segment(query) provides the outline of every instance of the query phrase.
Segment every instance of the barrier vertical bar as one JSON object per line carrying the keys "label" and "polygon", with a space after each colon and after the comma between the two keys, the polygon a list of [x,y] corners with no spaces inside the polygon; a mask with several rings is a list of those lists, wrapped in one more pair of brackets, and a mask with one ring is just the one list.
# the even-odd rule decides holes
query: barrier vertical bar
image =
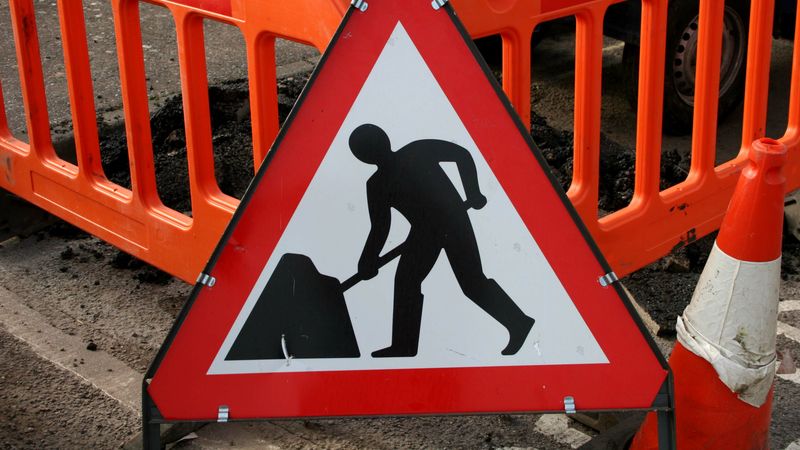
{"label": "barrier vertical bar", "polygon": [[257,172],[279,130],[275,52],[275,37],[264,33],[247,32],[245,36],[247,48],[248,73],[250,92],[250,101],[254,168]]}
{"label": "barrier vertical bar", "polygon": [[8,139],[11,135],[8,126],[7,118],[5,110],[5,104],[2,85],[2,80],[0,80],[0,139]]}
{"label": "barrier vertical bar", "polygon": [[767,106],[769,93],[769,74],[771,62],[772,32],[774,17],[774,0],[760,0],[752,2],[750,16],[748,52],[744,101],[744,109],[742,139],[742,150],[739,156],[745,156],[753,141],[766,135]]}
{"label": "barrier vertical bar", "polygon": [[[793,56],[791,74],[791,80],[790,97],[788,111],[788,123],[786,135],[783,140],[790,140],[796,144],[800,138],[800,33],[796,33],[793,43]],[[800,29],[800,8],[798,8],[795,23],[795,30]],[[787,143],[787,146],[791,145]]]}
{"label": "barrier vertical bar", "polygon": [[692,158],[690,172],[690,177],[694,180],[701,180],[705,177],[711,175],[715,164],[719,89],[720,89],[720,63],[721,63],[724,3],[716,0],[701,0],[700,5],[698,27],[698,41],[694,103],[692,146]]}
{"label": "barrier vertical bar", "polygon": [[[800,116],[800,34],[795,33],[793,44],[793,53],[791,83],[791,90],[788,111],[787,129],[785,135],[780,140],[786,145],[789,152],[789,162],[785,167],[785,174],[790,184],[794,180],[800,180],[800,147]],[[800,8],[798,8],[795,20],[795,30],[800,29]],[[795,181],[795,186],[788,189],[790,190],[800,188]]]}
{"label": "barrier vertical bar", "polygon": [[600,143],[602,84],[603,16],[605,8],[601,6],[576,15],[576,22],[574,130],[574,163],[572,184],[569,190],[570,199],[581,216],[587,219],[596,217],[598,213]]}
{"label": "barrier vertical bar", "polygon": [[526,127],[530,127],[531,79],[530,69],[531,65],[531,39],[533,28],[532,26],[528,29],[521,30],[515,29],[502,33],[503,65],[503,89]]}
{"label": "barrier vertical bar", "polygon": [[85,23],[82,3],[68,0],[58,0],[58,5],[66,76],[71,109],[79,175],[86,180],[90,181],[97,177],[104,177],[101,162],[92,76],[87,43]]}
{"label": "barrier vertical bar", "polygon": [[131,183],[134,202],[150,207],[161,206],[156,187],[147,91],[138,0],[111,0],[117,44],[122,99],[130,164]]}
{"label": "barrier vertical bar", "polygon": [[644,0],[642,4],[642,19],[640,35],[640,49],[638,91],[638,107],[634,193],[631,205],[645,207],[659,193],[660,175],[660,161],[662,141],[663,101],[664,69],[667,13],[667,0]]}
{"label": "barrier vertical bar", "polygon": [[190,191],[193,216],[194,220],[203,220],[207,218],[209,200],[214,197],[219,198],[221,194],[215,178],[212,136],[208,91],[207,70],[203,26],[203,22],[200,16],[189,14],[182,8],[172,9],[176,25],[178,48],[183,49],[178,53],[182,94]]}
{"label": "barrier vertical bar", "polygon": [[37,28],[34,9],[32,0],[10,0],[10,6],[12,27],[15,39],[20,78],[20,84],[25,111],[31,153],[42,159],[54,159],[55,155],[51,140],[43,74]]}

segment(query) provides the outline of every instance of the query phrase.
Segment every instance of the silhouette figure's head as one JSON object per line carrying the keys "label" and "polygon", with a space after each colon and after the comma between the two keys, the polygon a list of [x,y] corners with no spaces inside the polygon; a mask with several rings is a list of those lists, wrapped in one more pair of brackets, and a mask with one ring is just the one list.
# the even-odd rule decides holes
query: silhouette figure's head
{"label": "silhouette figure's head", "polygon": [[365,124],[356,128],[351,134],[349,140],[349,145],[352,152],[356,158],[365,163],[370,164],[381,165],[392,153],[389,137],[380,127],[372,124]]}

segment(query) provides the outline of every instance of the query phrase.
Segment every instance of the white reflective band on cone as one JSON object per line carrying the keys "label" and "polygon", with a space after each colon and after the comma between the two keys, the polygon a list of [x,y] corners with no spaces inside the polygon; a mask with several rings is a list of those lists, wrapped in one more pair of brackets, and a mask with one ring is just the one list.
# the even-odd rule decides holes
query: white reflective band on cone
{"label": "white reflective band on cone", "polygon": [[738,395],[741,400],[755,407],[761,406],[765,401],[772,383],[776,368],[776,337],[781,259],[759,263],[740,261],[729,256],[719,249],[715,243],[696,288],[691,303],[677,321],[676,328],[678,340],[687,349],[706,360],[714,367],[722,382]]}

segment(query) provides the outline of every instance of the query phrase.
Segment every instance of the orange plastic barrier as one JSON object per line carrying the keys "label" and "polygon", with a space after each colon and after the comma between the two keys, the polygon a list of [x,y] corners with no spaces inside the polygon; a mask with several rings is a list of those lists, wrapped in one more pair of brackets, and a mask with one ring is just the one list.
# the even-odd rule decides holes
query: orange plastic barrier
{"label": "orange plastic barrier", "polygon": [[[474,36],[500,34],[503,39],[504,89],[523,119],[528,119],[530,110],[530,38],[535,25],[558,17],[576,16],[574,135],[574,174],[568,195],[618,275],[625,275],[667,254],[678,246],[687,244],[719,228],[751,143],[765,134],[774,0],[753,0],[751,8],[747,75],[741,148],[737,158],[715,167],[717,118],[724,1],[701,0],[691,169],[687,180],[664,191],[659,191],[662,141],[662,110],[667,12],[667,0],[642,0],[642,11],[635,179],[634,197],[628,207],[598,219],[601,85],[604,14],[608,7],[619,1],[544,0],[540,1],[488,0],[473,2],[453,0],[459,15]],[[788,191],[800,188],[800,49],[795,46],[789,123],[786,134],[780,139],[790,149],[787,167]]]}
{"label": "orange plastic barrier", "polygon": [[276,36],[302,42],[323,50],[337,27],[347,5],[340,1],[264,2],[260,0],[216,0],[150,1],[169,10],[176,26],[185,122],[192,218],[165,207],[159,198],[156,186],[138,0],[112,0],[131,175],[131,190],[107,181],[101,165],[97,125],[93,91],[82,2],[58,0],[58,5],[78,164],[72,165],[56,156],[51,140],[37,30],[32,0],[10,0],[10,7],[30,145],[10,135],[4,111],[0,119],[0,186],[141,259],[189,282],[193,282],[207,260],[237,205],[237,200],[222,193],[215,180],[203,29],[203,20],[223,22],[240,29],[247,45],[255,162],[261,162],[278,131],[276,74],[274,45]]}
{"label": "orange plastic barrier", "polygon": [[[222,22],[241,29],[247,48],[255,165],[262,160],[278,130],[274,39],[280,37],[324,49],[348,6],[348,0],[308,0],[293,2],[253,0],[149,0],[168,9],[176,23],[186,130],[192,218],[163,206],[156,189],[139,15],[139,0],[112,0],[133,187],[130,191],[107,180],[101,168],[94,103],[87,101],[92,84],[81,2],[57,0],[78,160],[77,167],[56,157],[50,138],[43,77],[32,0],[10,0],[10,4],[30,145],[16,139],[9,133],[4,113],[0,107],[0,186],[132,254],[187,281],[194,281],[210,254],[238,202],[220,191],[214,175],[202,20]],[[718,228],[752,141],[765,133],[774,0],[752,1],[742,146],[737,158],[716,167],[717,98],[723,24],[723,1],[701,0],[695,103],[695,115],[691,171],[686,181],[662,192],[659,188],[667,0],[642,0],[639,93],[634,199],[628,207],[598,219],[601,92],[603,20],[606,9],[618,0],[452,0],[458,14],[474,38],[497,34],[503,37],[503,87],[524,121],[530,121],[531,36],[536,24],[566,16],[576,17],[574,153],[574,177],[568,195],[618,275],[625,275]],[[788,191],[800,186],[800,48],[795,47],[788,128],[781,140],[789,150]]]}

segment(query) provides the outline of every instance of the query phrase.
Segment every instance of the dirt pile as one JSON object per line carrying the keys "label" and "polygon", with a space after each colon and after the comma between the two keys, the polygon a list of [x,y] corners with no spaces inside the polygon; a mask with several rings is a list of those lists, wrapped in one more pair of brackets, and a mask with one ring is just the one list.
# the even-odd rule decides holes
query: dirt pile
{"label": "dirt pile", "polygon": [[[253,176],[252,145],[248,86],[245,80],[236,80],[209,87],[209,99],[216,179],[222,191],[240,199]],[[188,168],[182,98],[178,95],[169,98],[152,115],[150,122],[158,192],[163,203],[178,211],[190,214],[191,208],[188,180]],[[630,202],[633,193],[635,156],[632,150],[620,145],[603,134],[601,140],[600,172],[601,176],[599,208],[603,214],[623,208]],[[543,117],[533,112],[531,133],[562,187],[567,189],[571,180],[573,165],[573,136],[571,131],[559,130],[548,125]],[[130,188],[130,174],[125,130],[122,124],[102,126],[101,154],[103,167],[110,181]],[[278,80],[279,121],[283,123],[301,92],[310,73]],[[688,172],[689,162],[673,149],[662,156],[662,189],[684,180]]]}
{"label": "dirt pile", "polygon": [[[253,176],[252,145],[248,86],[245,80],[236,80],[209,87],[209,100],[216,179],[222,192],[238,198],[243,195]],[[663,259],[627,277],[624,281],[637,299],[661,326],[664,334],[673,334],[675,318],[688,303],[713,241],[710,236],[675,251]],[[160,198],[164,204],[178,211],[191,214],[186,143],[182,98],[178,95],[167,99],[153,114],[150,120],[156,176]],[[601,134],[599,207],[601,216],[623,208],[632,200],[634,184],[635,151]],[[568,189],[573,173],[573,132],[550,126],[544,117],[532,111],[531,134],[557,180],[564,189]],[[109,179],[123,186],[130,186],[127,147],[124,124],[101,126],[101,150],[103,167]],[[133,271],[135,280],[146,283],[165,284],[171,279],[168,275],[120,252],[110,262],[115,268]],[[279,122],[283,123],[303,89],[310,73],[278,80]],[[683,182],[688,173],[690,161],[675,150],[662,153],[661,189]],[[800,271],[800,244],[787,236],[784,263],[784,276],[796,276]],[[60,225],[51,229],[51,233],[72,232]]]}
{"label": "dirt pile", "polygon": [[[602,215],[621,209],[629,204],[633,195],[634,182],[635,154],[633,150],[617,143],[601,132],[600,141],[600,169],[599,208]],[[573,131],[561,130],[549,126],[545,118],[532,111],[531,135],[548,163],[553,173],[563,189],[567,190],[571,182],[573,171]],[[661,188],[664,189],[684,181],[688,173],[690,161],[682,157],[676,149],[662,154],[661,181]]]}
{"label": "dirt pile", "polygon": [[[120,250],[112,248],[98,240],[94,239],[87,233],[80,229],[53,217],[55,223],[36,235],[37,242],[50,237],[59,238],[67,242],[59,254],[62,265],[58,270],[63,273],[71,273],[73,278],[78,278],[81,271],[80,265],[90,264],[94,261],[108,261],[109,265],[115,269],[130,272],[133,279],[141,283],[160,285],[167,285],[174,277]],[[100,285],[99,281],[94,285]]]}
{"label": "dirt pile", "polygon": [[[235,80],[209,87],[209,105],[216,180],[222,192],[241,199],[253,176],[253,164],[249,96],[247,80]],[[156,179],[160,199],[167,206],[177,211],[191,215],[191,203],[188,178],[187,141],[184,119],[182,96],[176,95],[166,99],[160,107],[152,114],[150,122]],[[102,165],[107,178],[113,182],[125,187],[131,187],[126,131],[123,123],[111,125],[100,123]],[[278,84],[279,120],[282,124],[304,86],[308,75],[281,79]]]}
{"label": "dirt pile", "polygon": [[[674,322],[689,303],[695,287],[715,240],[716,232],[686,246],[680,247],[660,260],[627,276],[623,281],[625,285],[661,328],[659,335],[670,336],[675,334]],[[599,207],[601,216],[628,206],[632,198],[634,183],[635,154],[633,150],[617,143],[601,133]],[[550,127],[543,117],[533,112],[531,132],[534,141],[542,152],[557,180],[566,191],[570,185],[573,169],[573,132]],[[684,181],[689,171],[690,161],[675,150],[662,153],[661,174],[661,190]],[[800,242],[786,232],[783,245],[782,278],[800,278]]]}
{"label": "dirt pile", "polygon": [[[677,249],[660,260],[631,274],[622,280],[625,285],[661,328],[659,334],[665,336],[675,335],[675,321],[689,303],[693,292],[715,240],[717,233],[713,233],[687,246]],[[788,232],[784,232],[781,275],[784,280],[800,281],[800,242]]]}

